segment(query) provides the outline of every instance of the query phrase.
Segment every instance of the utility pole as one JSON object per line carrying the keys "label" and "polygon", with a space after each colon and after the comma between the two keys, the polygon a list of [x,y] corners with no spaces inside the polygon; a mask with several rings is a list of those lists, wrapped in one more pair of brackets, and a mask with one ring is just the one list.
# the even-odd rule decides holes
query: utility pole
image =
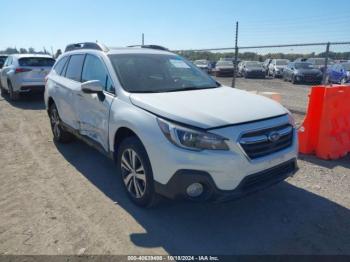
{"label": "utility pole", "polygon": [[234,61],[234,69],[232,81],[232,85],[233,89],[235,87],[235,83],[237,72],[237,68],[238,52],[238,31],[239,25],[237,20],[236,24],[235,37],[235,55],[233,63]]}
{"label": "utility pole", "polygon": [[142,46],[144,46],[144,33],[142,33]]}
{"label": "utility pole", "polygon": [[323,81],[322,81],[324,85],[326,85],[330,83],[326,83],[326,78],[328,65],[329,55],[330,43],[328,42],[326,46],[325,61],[325,63],[323,73]]}

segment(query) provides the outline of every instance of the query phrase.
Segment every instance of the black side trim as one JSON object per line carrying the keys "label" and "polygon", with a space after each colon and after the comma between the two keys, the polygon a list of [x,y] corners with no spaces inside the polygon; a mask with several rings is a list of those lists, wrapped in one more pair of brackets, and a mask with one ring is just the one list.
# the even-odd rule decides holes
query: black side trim
{"label": "black side trim", "polygon": [[213,200],[222,201],[238,198],[269,187],[284,180],[295,173],[298,169],[296,159],[291,159],[291,160],[271,168],[245,177],[234,190],[221,190],[217,188],[210,174],[204,171],[194,170],[178,170],[165,185],[155,182],[155,188],[156,192],[171,199],[188,198],[186,194],[186,188],[193,183],[198,182],[204,185],[205,192],[201,198],[195,200],[205,200],[209,199]]}

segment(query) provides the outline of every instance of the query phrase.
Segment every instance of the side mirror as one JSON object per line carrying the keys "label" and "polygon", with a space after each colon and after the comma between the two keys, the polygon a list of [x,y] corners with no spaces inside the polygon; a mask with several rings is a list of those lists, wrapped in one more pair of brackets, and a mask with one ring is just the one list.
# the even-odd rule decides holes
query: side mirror
{"label": "side mirror", "polygon": [[101,102],[105,100],[105,96],[103,92],[104,88],[101,84],[99,80],[92,80],[90,81],[89,81],[82,83],[81,88],[82,92],[89,94],[97,94],[99,99]]}
{"label": "side mirror", "polygon": [[103,89],[104,89],[99,80],[90,80],[92,81],[88,81],[83,83],[82,82],[81,89],[84,93],[90,93],[88,94],[97,93],[103,93]]}

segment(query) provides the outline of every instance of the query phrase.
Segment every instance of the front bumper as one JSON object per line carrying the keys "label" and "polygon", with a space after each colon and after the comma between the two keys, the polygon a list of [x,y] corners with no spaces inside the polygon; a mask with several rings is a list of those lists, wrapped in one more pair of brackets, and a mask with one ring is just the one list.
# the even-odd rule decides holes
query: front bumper
{"label": "front bumper", "polygon": [[265,78],[265,71],[246,71],[245,74],[246,77],[259,78]]}
{"label": "front bumper", "polygon": [[222,76],[233,76],[234,70],[232,69],[219,69],[221,70],[216,70],[216,74]]}
{"label": "front bumper", "polygon": [[323,76],[321,75],[296,75],[296,78],[297,82],[314,83],[318,83],[322,81]]}
{"label": "front bumper", "polygon": [[21,86],[19,92],[22,93],[44,93],[45,89],[45,85],[23,85],[25,86]]}
{"label": "front bumper", "polygon": [[163,185],[156,182],[155,187],[156,192],[171,199],[178,199],[189,198],[186,193],[186,188],[193,183],[201,183],[204,188],[203,194],[193,200],[209,200],[224,201],[238,198],[264,189],[284,180],[295,173],[298,169],[296,159],[292,159],[288,161],[268,169],[246,176],[234,190],[220,190],[216,185],[209,173],[204,171],[192,170],[178,170],[172,177],[167,184]]}

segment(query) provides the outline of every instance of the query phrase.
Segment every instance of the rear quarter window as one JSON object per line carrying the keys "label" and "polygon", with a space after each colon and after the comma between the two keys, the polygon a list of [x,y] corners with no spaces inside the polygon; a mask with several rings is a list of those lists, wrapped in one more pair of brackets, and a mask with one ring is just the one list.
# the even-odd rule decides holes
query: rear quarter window
{"label": "rear quarter window", "polygon": [[20,58],[18,61],[19,65],[21,66],[38,67],[51,67],[54,65],[55,61],[53,58],[47,58],[31,57],[28,57],[24,58]]}

